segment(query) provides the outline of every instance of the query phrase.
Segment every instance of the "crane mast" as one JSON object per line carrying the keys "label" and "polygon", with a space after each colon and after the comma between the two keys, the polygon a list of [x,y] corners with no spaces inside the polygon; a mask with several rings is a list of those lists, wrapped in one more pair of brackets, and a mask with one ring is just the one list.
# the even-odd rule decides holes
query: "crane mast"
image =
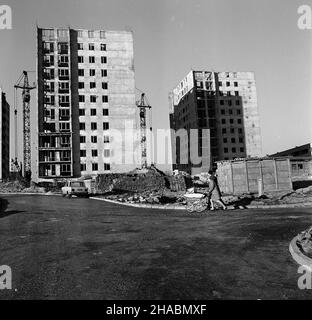
{"label": "crane mast", "polygon": [[151,106],[146,103],[145,100],[145,95],[146,94],[142,93],[140,102],[138,104],[140,120],[140,125],[141,141],[140,139],[141,149],[142,167],[145,168],[147,167],[147,138],[146,119],[146,111],[147,109],[151,109]]}
{"label": "crane mast", "polygon": [[[35,89],[35,85],[31,86],[30,85],[27,71],[23,71],[23,73],[15,85],[15,90],[22,89],[23,113],[23,163],[24,177],[29,180],[31,176],[31,143],[30,120],[30,91]],[[17,143],[17,108],[15,105],[15,133],[16,145]],[[17,157],[17,155],[14,156]]]}

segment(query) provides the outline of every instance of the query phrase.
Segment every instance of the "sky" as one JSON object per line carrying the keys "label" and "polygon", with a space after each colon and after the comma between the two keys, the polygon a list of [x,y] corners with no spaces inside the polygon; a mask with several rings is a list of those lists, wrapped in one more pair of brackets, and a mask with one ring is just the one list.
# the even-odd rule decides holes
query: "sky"
{"label": "sky", "polygon": [[[22,0],[0,0],[0,4],[9,5],[12,9],[12,18],[13,26],[11,30],[0,30],[0,85],[7,94],[7,98],[12,107],[12,121],[13,115],[14,85],[23,70],[36,70],[36,24],[40,27],[64,27],[111,30],[132,30],[134,35],[134,55],[136,87],[145,92],[149,102],[153,109],[153,128],[169,128],[168,112],[169,108],[168,94],[190,70],[235,71],[251,71],[255,72],[262,138],[263,155],[273,153],[312,141],[312,77],[311,73],[312,61],[312,30],[300,30],[297,26],[298,15],[297,10],[300,5],[305,4],[312,6],[311,0],[176,0]],[[35,97],[33,92],[31,108],[35,108]],[[35,81],[35,74],[30,74],[30,80]],[[15,133],[11,122],[11,137]],[[22,138],[22,130],[19,130],[19,142]],[[20,112],[19,117],[19,129],[22,125]]]}

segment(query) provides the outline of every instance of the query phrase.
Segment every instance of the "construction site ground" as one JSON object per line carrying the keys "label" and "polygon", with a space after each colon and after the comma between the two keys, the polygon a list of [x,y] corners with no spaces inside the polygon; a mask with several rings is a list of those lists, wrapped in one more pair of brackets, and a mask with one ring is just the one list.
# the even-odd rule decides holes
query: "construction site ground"
{"label": "construction site ground", "polygon": [[[227,204],[229,209],[259,208],[264,207],[268,208],[277,206],[284,207],[312,206],[312,186],[298,189],[294,191],[268,193],[261,196],[254,194],[228,195],[223,195],[222,199]],[[178,209],[184,209],[187,203],[185,197],[186,191],[171,191],[167,189],[137,192],[132,191],[128,192],[115,190],[107,192],[103,194],[89,194],[93,198],[107,200],[125,205],[126,204],[138,207],[148,207]],[[0,193],[3,194],[17,193],[34,194],[60,194],[61,192],[60,188],[52,188],[47,189],[34,184],[30,186],[25,185],[25,183],[19,181],[1,182],[0,185]]]}

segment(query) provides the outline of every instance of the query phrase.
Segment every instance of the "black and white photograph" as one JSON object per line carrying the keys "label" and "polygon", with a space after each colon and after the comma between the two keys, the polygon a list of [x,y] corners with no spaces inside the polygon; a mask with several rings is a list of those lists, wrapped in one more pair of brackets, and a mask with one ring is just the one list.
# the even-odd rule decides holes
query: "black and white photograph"
{"label": "black and white photograph", "polygon": [[102,314],[113,319],[123,316],[129,319],[147,316],[208,316],[210,303],[215,300],[311,300],[312,291],[312,0],[0,0],[0,300],[97,300],[103,302]]}

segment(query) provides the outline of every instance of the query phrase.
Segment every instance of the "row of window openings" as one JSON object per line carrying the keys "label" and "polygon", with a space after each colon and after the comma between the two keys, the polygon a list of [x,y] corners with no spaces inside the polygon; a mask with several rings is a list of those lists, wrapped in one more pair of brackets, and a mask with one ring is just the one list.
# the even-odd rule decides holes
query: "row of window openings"
{"label": "row of window openings", "polygon": [[[94,32],[93,30],[89,30],[88,33],[88,38],[94,38],[95,33]],[[77,32],[77,36],[79,37],[83,37],[83,32],[85,31],[81,30],[78,30]],[[101,39],[105,39],[105,31],[100,31],[100,37]]]}
{"label": "row of window openings", "polygon": [[[98,157],[98,150],[96,149],[92,149],[91,152],[91,156],[94,157]],[[110,157],[110,150],[108,149],[104,149],[104,157],[106,158]],[[86,157],[86,150],[80,150],[80,157]]]}
{"label": "row of window openings", "polygon": [[[47,79],[54,79],[54,69],[44,69],[44,77]],[[64,77],[68,78],[69,76],[69,69],[59,69],[58,72],[59,78],[64,78]]]}
{"label": "row of window openings", "polygon": [[[44,50],[49,52],[54,51],[54,43],[52,42],[44,42],[43,45]],[[68,52],[68,43],[58,43],[58,51],[61,52]],[[89,43],[88,48],[90,51],[94,51],[95,49],[95,44],[93,43]],[[106,44],[100,44],[100,50],[102,51],[106,51]],[[84,44],[82,43],[78,43],[78,50],[83,50],[84,48]]]}
{"label": "row of window openings", "polygon": [[[236,143],[236,138],[232,138],[230,139],[231,143]],[[238,143],[244,143],[244,140],[241,136],[238,141],[240,142]],[[228,143],[229,139],[228,141],[228,138],[223,138],[223,143]]]}
{"label": "row of window openings", "polygon": [[[100,57],[101,59],[101,63],[103,64],[107,63],[107,57],[105,56]],[[84,63],[84,56],[78,56],[78,63]],[[95,56],[89,56],[89,63],[95,63]]]}
{"label": "row of window openings", "polygon": [[[228,106],[232,106],[232,100],[228,100],[227,102]],[[236,100],[235,103],[236,106],[239,106],[240,104],[240,100]],[[220,100],[220,105],[223,105],[221,106],[225,105],[225,101],[224,100]]]}
{"label": "row of window openings", "polygon": [[[95,50],[95,44],[93,43],[89,43],[88,46],[88,50],[93,51]],[[78,50],[84,50],[84,44],[82,43],[78,43]],[[100,44],[100,50],[102,51],[106,51],[106,44]]]}
{"label": "row of window openings", "polygon": [[[92,95],[90,95],[90,99],[89,99],[91,103],[96,103],[97,101],[98,96]],[[102,96],[102,103],[108,103],[108,97],[109,96],[106,95]],[[79,95],[79,102],[83,102],[81,103],[85,102],[86,98],[85,100],[85,95]]]}
{"label": "row of window openings", "polygon": [[[213,82],[209,81],[205,81],[205,85],[207,89],[212,88]],[[204,85],[202,81],[198,81],[197,80],[196,85],[199,88],[203,88],[203,84]],[[229,81],[227,81],[226,84],[227,87],[230,87],[231,86],[231,82]],[[218,84],[219,87],[223,86],[223,85],[222,81],[219,81]],[[234,87],[238,87],[238,83],[236,80],[234,83]]]}
{"label": "row of window openings", "polygon": [[[54,79],[54,69],[46,69],[44,72],[44,76],[51,79]],[[58,72],[59,77],[69,77],[69,69],[59,69]],[[96,75],[96,70],[94,69],[90,69],[89,72],[89,74],[91,77]],[[101,75],[102,77],[106,77],[107,75],[107,71],[106,69],[102,69],[101,71]],[[78,69],[78,76],[84,76],[84,69]]]}
{"label": "row of window openings", "polygon": [[[103,77],[107,77],[107,70],[105,69],[101,69],[101,76]],[[84,76],[85,74],[84,69],[78,69],[78,76]],[[89,75],[91,76],[95,76],[96,74],[96,70],[94,69],[90,69],[89,71]]]}
{"label": "row of window openings", "polygon": [[[83,131],[81,130],[86,130],[86,126],[84,122],[80,122],[79,125],[80,130]],[[91,122],[91,130],[97,130],[97,126],[98,127],[96,122]],[[103,122],[103,130],[109,130],[109,123],[107,122]]]}
{"label": "row of window openings", "polygon": [[[62,104],[69,104],[70,99],[68,95],[62,95],[60,96],[59,97],[59,103]],[[47,104],[55,105],[55,96],[45,96],[44,102]],[[90,99],[89,99],[91,103],[96,103],[98,97],[94,95],[90,95]],[[86,99],[85,95],[79,95],[79,102],[83,102],[82,103],[86,101]],[[103,95],[102,98],[102,103],[108,103],[108,97],[107,95]]]}
{"label": "row of window openings", "polygon": [[[227,134],[227,128],[222,128],[222,134]],[[230,131],[228,131],[232,134],[236,133],[235,132],[235,128],[230,128]],[[238,128],[238,134],[243,134],[243,130],[242,128]]]}
{"label": "row of window openings", "polygon": [[[91,110],[90,108],[90,116],[97,116],[97,109],[92,108]],[[80,108],[79,111],[79,116],[85,116],[86,114],[86,110],[82,108]],[[109,116],[109,109],[105,108],[106,109],[102,109],[102,115],[105,116]]]}
{"label": "row of window openings", "polygon": [[[104,135],[103,140],[104,143],[109,143],[110,141],[110,137],[106,135]],[[97,143],[98,140],[96,139],[99,137],[95,136],[91,136],[91,143]],[[86,143],[86,136],[80,136],[80,143]]]}
{"label": "row of window openings", "polygon": [[[67,55],[63,55],[58,57],[58,63],[61,64],[68,64],[69,62],[69,58]],[[44,63],[50,65],[54,65],[54,56],[50,55],[51,56],[44,56]],[[100,60],[102,64],[106,64],[107,62],[107,58],[108,57],[104,56],[99,57],[101,58]],[[84,63],[84,56],[78,56],[78,63]],[[95,63],[95,56],[89,56],[89,63]]]}
{"label": "row of window openings", "polygon": [[[242,124],[242,119],[237,119],[237,124]],[[221,119],[221,123],[224,124],[226,124],[226,119]],[[229,123],[232,124],[234,124],[234,119],[229,119]]]}
{"label": "row of window openings", "polygon": [[[85,83],[83,82],[79,82],[78,85],[78,89],[84,89],[85,87]],[[89,85],[90,89],[95,89],[96,87],[96,82],[90,82]],[[108,83],[106,82],[102,82],[102,89],[107,90],[108,88]]]}
{"label": "row of window openings", "polygon": [[[231,91],[227,91],[225,95],[225,92],[221,91],[219,91],[219,95],[222,96],[226,96],[224,95],[231,96]],[[237,96],[239,96],[239,92],[238,91],[234,91],[234,95]]]}
{"label": "row of window openings", "polygon": [[[67,121],[70,120],[70,110],[68,109],[60,109],[59,112],[59,120],[63,121]],[[55,120],[55,109],[45,109],[45,117],[49,119],[50,120]]]}
{"label": "row of window openings", "polygon": [[[58,52],[63,53],[68,52],[68,50],[69,46],[67,42],[61,42],[57,43]],[[54,50],[54,42],[43,42],[43,48],[45,51],[46,52],[53,52]]]}
{"label": "row of window openings", "polygon": [[[241,153],[245,152],[244,149],[245,151],[244,147],[240,147],[239,149]],[[234,147],[230,150],[232,150],[232,153],[236,153],[237,151],[235,150],[238,150]],[[224,148],[224,153],[228,153],[229,151],[229,149],[228,148]]]}
{"label": "row of window openings", "polygon": [[[65,121],[70,119],[70,110],[68,109],[60,109],[59,112],[59,119]],[[54,120],[55,118],[55,109],[46,109],[45,112],[45,117],[47,117],[51,120]],[[92,108],[91,110],[90,108],[90,115],[93,116],[97,116],[97,109]],[[109,114],[109,109],[103,109],[102,111],[102,115],[104,116],[108,116]],[[79,109],[79,116],[85,116],[85,109]]]}
{"label": "row of window openings", "polygon": [[[44,77],[48,79],[54,79],[54,69],[45,69],[44,72]],[[59,77],[69,77],[69,70],[67,69],[59,69],[59,73],[58,71]],[[107,69],[101,69],[101,77],[107,77]],[[78,69],[78,76],[85,76],[84,69]],[[96,70],[94,69],[90,69],[89,71],[89,75],[91,76],[95,76],[96,74]]]}
{"label": "row of window openings", "polygon": [[[42,33],[43,37],[53,37],[54,35],[54,30],[52,29],[42,29]],[[58,29],[57,32],[57,36],[60,37],[68,37],[69,35],[69,29]],[[94,38],[95,33],[93,30],[89,30],[88,33],[88,38]],[[83,30],[78,30],[77,32],[77,36],[79,37],[83,37]],[[105,31],[100,31],[100,35],[99,33],[101,39],[105,39]]]}
{"label": "row of window openings", "polygon": [[[58,90],[61,91],[69,91],[69,82],[59,82],[58,85]],[[54,82],[50,82],[47,84],[45,84],[45,91],[54,92],[55,90],[55,86]]]}
{"label": "row of window openings", "polygon": [[[225,109],[221,109],[221,115],[225,115],[226,114],[226,110]],[[229,109],[228,111],[229,115],[233,115],[233,113],[234,113],[232,109]],[[237,109],[236,112],[237,115],[241,115],[241,110],[239,109]]]}
{"label": "row of window openings", "polygon": [[[92,163],[92,171],[98,171],[98,163]],[[104,171],[109,171],[110,169],[110,164],[108,163],[104,163]],[[85,171],[87,170],[86,168],[86,164],[81,164],[80,167],[81,171]]]}

